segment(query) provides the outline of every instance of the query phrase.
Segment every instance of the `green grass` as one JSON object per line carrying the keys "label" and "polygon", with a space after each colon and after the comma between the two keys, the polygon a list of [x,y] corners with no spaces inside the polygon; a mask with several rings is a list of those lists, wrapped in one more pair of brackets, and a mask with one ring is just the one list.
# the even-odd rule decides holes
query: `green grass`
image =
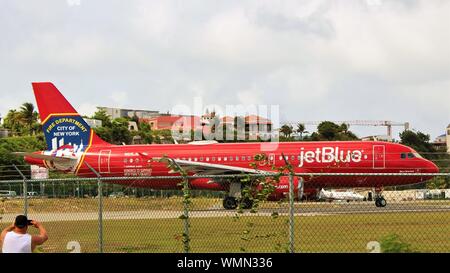
{"label": "green grass", "polygon": [[[295,236],[295,245],[296,251],[305,252],[368,252],[365,247],[369,241],[376,241],[390,234],[398,234],[402,240],[410,244],[412,249],[421,252],[450,252],[450,212],[426,212],[420,213],[408,212],[404,213],[362,214],[323,216],[308,216],[296,217]],[[283,252],[288,241],[288,232],[287,217],[281,217],[243,216],[238,219],[231,217],[197,218],[190,219],[191,247],[192,252],[267,252]],[[179,219],[156,219],[152,220],[104,220],[104,252],[183,252],[181,237],[183,230],[183,221]],[[78,241],[81,245],[81,252],[98,252],[98,221],[68,221],[66,222],[49,222],[45,223],[50,239],[42,248],[42,252],[68,252],[66,246],[69,241]]]}
{"label": "green grass", "polygon": [[[128,211],[151,210],[163,210],[178,211],[183,209],[182,197],[175,196],[168,198],[113,198],[103,197],[103,207],[107,211]],[[29,207],[28,209],[29,213],[64,212],[98,212],[98,198],[68,198],[64,199],[56,198],[33,198],[28,200]],[[24,199],[2,199],[0,203],[0,209],[5,213],[22,213],[24,206]],[[214,206],[221,206],[222,200],[220,199],[196,197],[192,205],[192,209],[199,210],[204,209],[208,209]]]}

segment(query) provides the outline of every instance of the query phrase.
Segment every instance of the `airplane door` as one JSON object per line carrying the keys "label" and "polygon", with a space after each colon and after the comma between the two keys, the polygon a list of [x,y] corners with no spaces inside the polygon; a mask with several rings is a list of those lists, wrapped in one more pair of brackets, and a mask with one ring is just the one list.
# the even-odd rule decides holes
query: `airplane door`
{"label": "airplane door", "polygon": [[275,155],[273,154],[269,154],[269,162],[270,166],[274,166],[275,164]]}
{"label": "airplane door", "polygon": [[111,150],[101,150],[99,154],[99,160],[98,164],[99,168],[99,173],[110,173],[110,164]]}
{"label": "airplane door", "polygon": [[383,145],[373,145],[373,169],[384,169],[385,167],[385,146]]}

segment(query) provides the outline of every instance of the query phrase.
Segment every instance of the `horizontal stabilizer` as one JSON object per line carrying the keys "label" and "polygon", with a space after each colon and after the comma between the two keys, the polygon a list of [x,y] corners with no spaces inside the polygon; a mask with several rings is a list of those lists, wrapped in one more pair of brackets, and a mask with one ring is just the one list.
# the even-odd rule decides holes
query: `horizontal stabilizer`
{"label": "horizontal stabilizer", "polygon": [[43,160],[57,162],[65,163],[78,160],[76,159],[78,158],[74,158],[55,156],[47,155],[34,153],[28,152],[13,152],[13,154],[20,156],[29,157],[31,158]]}

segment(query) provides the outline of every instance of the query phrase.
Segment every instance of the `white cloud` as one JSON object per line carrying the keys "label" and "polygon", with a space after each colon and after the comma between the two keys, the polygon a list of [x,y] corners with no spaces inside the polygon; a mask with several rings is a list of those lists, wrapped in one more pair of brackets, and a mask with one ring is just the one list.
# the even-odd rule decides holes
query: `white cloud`
{"label": "white cloud", "polygon": [[17,62],[25,64],[40,62],[40,63],[45,64],[78,69],[85,69],[95,64],[108,56],[108,47],[99,38],[93,37],[74,37],[68,38],[66,33],[48,33],[37,33],[26,43],[21,44],[14,49],[13,53],[13,57]]}
{"label": "white cloud", "polygon": [[118,107],[121,107],[127,104],[128,100],[128,93],[124,91],[115,91],[111,93],[109,97],[112,101],[112,103]]}
{"label": "white cloud", "polygon": [[86,102],[81,104],[76,108],[79,114],[81,115],[92,116],[97,110],[97,105],[95,105],[89,102]]}

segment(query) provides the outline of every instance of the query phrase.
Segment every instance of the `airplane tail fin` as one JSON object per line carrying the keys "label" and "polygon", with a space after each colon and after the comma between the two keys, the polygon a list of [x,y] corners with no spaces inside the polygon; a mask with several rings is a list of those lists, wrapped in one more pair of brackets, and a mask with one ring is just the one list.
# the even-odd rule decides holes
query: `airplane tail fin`
{"label": "airplane tail fin", "polygon": [[54,85],[49,82],[41,82],[37,83],[32,83],[33,88],[47,145],[48,150],[57,150],[62,147],[66,148],[71,147],[75,153],[84,152],[90,145],[111,145],[97,136],[87,123],[78,113]]}

